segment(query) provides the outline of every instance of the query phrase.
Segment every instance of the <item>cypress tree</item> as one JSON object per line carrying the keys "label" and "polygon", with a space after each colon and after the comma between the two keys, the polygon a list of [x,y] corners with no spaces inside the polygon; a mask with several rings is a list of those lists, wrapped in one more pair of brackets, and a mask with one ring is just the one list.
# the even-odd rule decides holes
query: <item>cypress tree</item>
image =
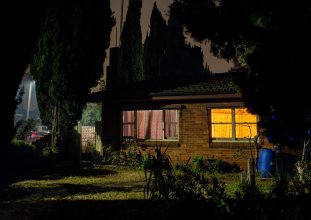
{"label": "cypress tree", "polygon": [[167,34],[167,27],[166,22],[163,17],[155,2],[154,4],[150,20],[150,34],[147,35],[144,45],[144,60],[145,74],[147,78],[158,78],[164,71],[164,58],[166,43],[165,45]]}
{"label": "cypress tree", "polygon": [[59,144],[60,135],[66,133],[65,130],[71,129],[76,122],[81,118],[83,108],[87,101],[87,96],[90,89],[103,72],[103,64],[105,57],[105,51],[109,46],[111,29],[115,22],[113,19],[109,1],[94,1],[90,3],[84,0],[75,1],[71,0],[65,2],[56,0],[51,5],[42,25],[42,29],[31,67],[31,72],[37,82],[37,86],[38,102],[41,116],[44,123],[52,128],[53,144]]}
{"label": "cypress tree", "polygon": [[170,14],[168,22],[167,35],[165,54],[165,74],[173,76],[191,76],[195,75],[208,74],[209,72],[204,69],[203,60],[203,54],[201,48],[197,46],[193,46],[187,45],[185,41],[184,30],[182,20],[179,13],[179,5],[173,3],[170,7]]}
{"label": "cypress tree", "polygon": [[142,0],[129,0],[129,4],[125,22],[123,26],[121,37],[122,66],[123,72],[127,74],[129,83],[140,81],[145,79],[143,67],[143,56],[142,41],[142,37],[140,21],[142,4]]}

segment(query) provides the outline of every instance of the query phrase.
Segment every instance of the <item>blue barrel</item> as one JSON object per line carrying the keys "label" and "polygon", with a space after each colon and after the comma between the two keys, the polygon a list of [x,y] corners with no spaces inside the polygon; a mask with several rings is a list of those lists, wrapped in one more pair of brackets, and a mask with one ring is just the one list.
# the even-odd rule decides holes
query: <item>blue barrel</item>
{"label": "blue barrel", "polygon": [[261,176],[266,178],[267,177],[271,177],[272,166],[273,160],[273,152],[271,149],[263,148],[260,151],[258,163],[258,171]]}

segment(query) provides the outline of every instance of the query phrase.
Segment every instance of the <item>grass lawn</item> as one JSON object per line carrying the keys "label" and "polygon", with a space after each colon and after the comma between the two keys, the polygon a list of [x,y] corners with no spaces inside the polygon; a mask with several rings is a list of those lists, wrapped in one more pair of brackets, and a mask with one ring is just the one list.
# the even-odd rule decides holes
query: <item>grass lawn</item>
{"label": "grass lawn", "polygon": [[[8,172],[0,183],[0,220],[23,219],[61,219],[65,216],[78,218],[82,217],[109,215],[117,216],[114,212],[117,206],[119,210],[131,210],[128,208],[124,208],[135,204],[131,201],[144,201],[144,193],[145,179],[143,170],[117,166],[104,166],[75,168],[70,166],[53,167],[48,170],[34,170],[31,172]],[[120,211],[116,213],[122,216],[126,215]]]}
{"label": "grass lawn", "polygon": [[[10,173],[0,184],[0,219],[54,219],[66,217],[73,218],[88,218],[90,214],[98,217],[107,215],[116,217],[113,219],[130,219],[135,216],[149,203],[144,198],[144,189],[145,183],[144,170],[118,166],[105,166],[85,167],[75,168],[71,166],[63,166],[57,167],[47,170],[35,170],[30,173]],[[240,181],[240,175],[236,174],[218,175],[219,181],[226,183],[226,192],[232,196]],[[266,181],[256,181],[268,190],[272,182]]]}
{"label": "grass lawn", "polygon": [[36,172],[23,177],[20,180],[14,181],[6,187],[2,193],[3,193],[2,203],[28,203],[53,200],[107,200],[144,199],[144,194],[143,190],[145,184],[144,171],[125,167],[115,166],[98,166],[93,168],[86,167],[78,169],[68,168],[66,169],[62,168],[49,170],[47,173],[41,175]]}

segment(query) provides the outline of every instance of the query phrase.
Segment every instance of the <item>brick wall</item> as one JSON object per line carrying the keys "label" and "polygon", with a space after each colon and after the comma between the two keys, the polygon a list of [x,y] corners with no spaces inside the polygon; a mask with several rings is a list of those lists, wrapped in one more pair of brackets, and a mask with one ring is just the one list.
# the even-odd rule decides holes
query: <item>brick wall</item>
{"label": "brick wall", "polygon": [[[225,160],[232,163],[236,163],[243,169],[247,169],[247,161],[252,155],[256,157],[256,150],[253,143],[245,142],[213,142],[210,140],[208,119],[209,120],[208,112],[206,104],[184,104],[185,108],[180,110],[180,139],[178,143],[166,142],[154,142],[154,145],[161,146],[163,150],[168,146],[167,153],[175,164],[185,162],[190,158],[190,162],[195,156],[202,156],[205,158],[212,158],[212,157]],[[148,148],[141,151],[146,153],[154,151],[150,143]]]}

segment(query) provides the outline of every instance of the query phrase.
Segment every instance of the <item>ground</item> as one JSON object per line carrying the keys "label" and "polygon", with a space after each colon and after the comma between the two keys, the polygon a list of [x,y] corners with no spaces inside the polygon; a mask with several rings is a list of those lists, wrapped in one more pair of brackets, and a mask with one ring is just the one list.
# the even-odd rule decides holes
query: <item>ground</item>
{"label": "ground", "polygon": [[[131,209],[124,208],[128,206],[135,205],[137,201],[143,201],[144,197],[144,171],[140,170],[123,167],[110,166],[90,167],[63,166],[55,166],[47,170],[36,169],[29,172],[8,172],[1,183],[0,196],[0,219],[54,219],[66,217],[72,218],[74,216],[78,217],[94,215],[99,217],[104,215],[121,216],[128,215]],[[116,207],[120,210],[127,210],[125,214],[119,211],[115,213]]]}

